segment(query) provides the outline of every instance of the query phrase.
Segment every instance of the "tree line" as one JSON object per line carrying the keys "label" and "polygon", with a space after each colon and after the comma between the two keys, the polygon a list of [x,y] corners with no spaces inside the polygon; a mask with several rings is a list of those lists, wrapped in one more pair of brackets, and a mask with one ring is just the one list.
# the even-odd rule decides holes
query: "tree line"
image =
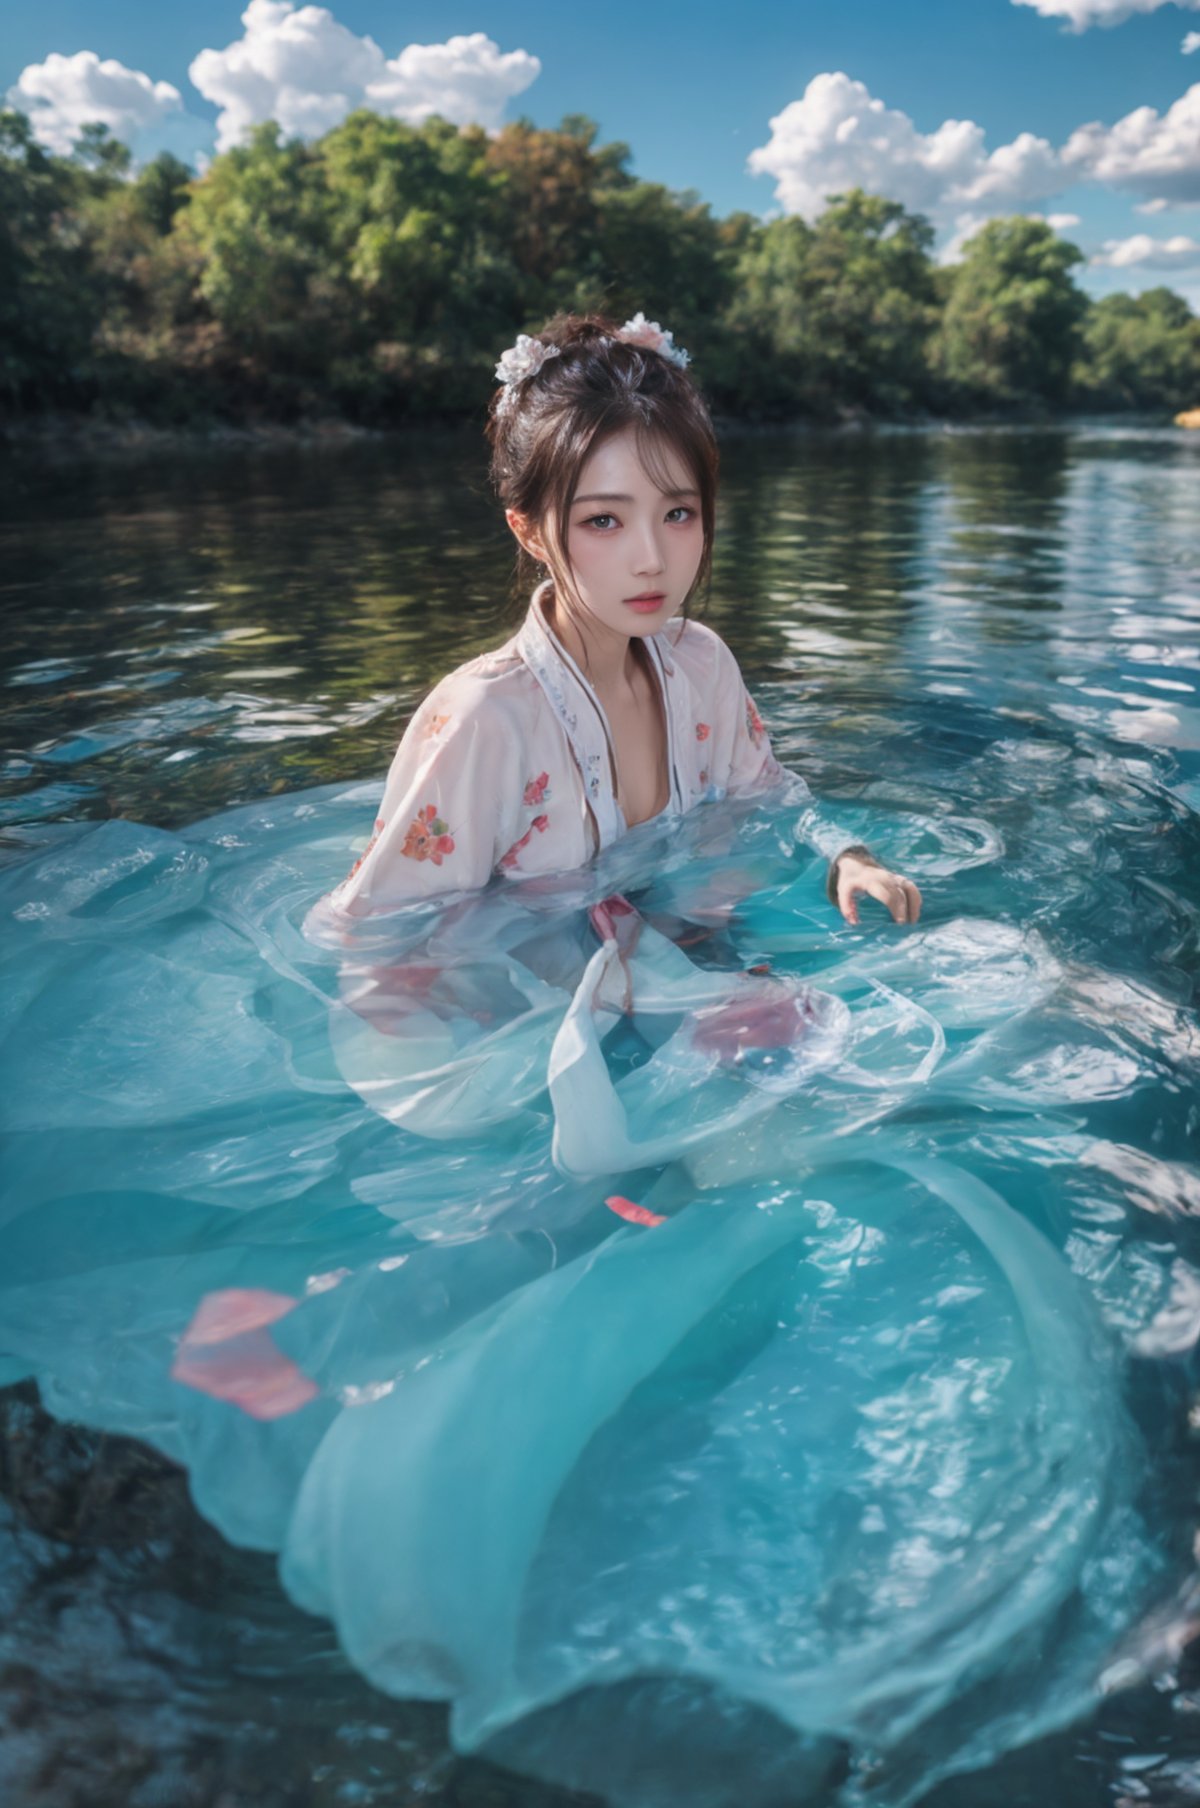
{"label": "tree line", "polygon": [[478,416],[501,349],[560,308],[648,314],[694,351],[703,389],[721,415],[756,420],[1052,415],[1065,410],[1171,413],[1200,403],[1200,321],[1170,288],[1091,301],[1072,277],[1084,254],[1041,221],[1019,216],[988,221],[949,266],[934,263],[930,222],[896,202],[858,189],[834,198],[816,223],[737,212],[718,220],[698,195],[634,178],[626,144],[598,144],[596,123],[572,114],[551,130],[518,119],[494,135],[433,117],[417,128],[360,108],[314,143],[284,138],[274,121],[261,124],[199,175],[165,151],[133,174],[131,151],[100,124],[86,126],[68,157],[45,152],[21,111],[0,111],[0,406],[14,414],[66,411],[179,425],[339,416],[366,426]]}

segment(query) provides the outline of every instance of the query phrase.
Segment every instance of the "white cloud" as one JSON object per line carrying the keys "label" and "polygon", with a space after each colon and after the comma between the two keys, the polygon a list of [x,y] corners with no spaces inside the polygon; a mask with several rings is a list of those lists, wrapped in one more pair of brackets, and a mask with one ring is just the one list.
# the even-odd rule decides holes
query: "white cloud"
{"label": "white cloud", "polygon": [[540,60],[520,50],[502,54],[497,45],[482,33],[478,32],[432,45],[411,44],[386,64],[386,73],[368,86],[367,99],[375,109],[416,124],[436,113],[459,124],[474,123],[492,127],[499,126],[502,109],[510,97],[523,91],[540,74]]}
{"label": "white cloud", "polygon": [[813,218],[823,210],[827,196],[860,185],[945,221],[973,204],[984,203],[991,212],[1045,197],[1065,185],[1056,153],[1047,141],[1027,133],[988,154],[982,128],[971,121],[945,120],[932,134],[921,133],[907,115],[872,97],[864,84],[839,71],[814,76],[801,99],[790,102],[770,123],[771,140],[751,151],[746,168],[775,177],[777,198],[786,211]]}
{"label": "white cloud", "polygon": [[1092,266],[1118,268],[1138,267],[1173,270],[1200,266],[1200,241],[1183,235],[1177,235],[1165,240],[1157,240],[1146,234],[1137,234],[1123,240],[1108,240],[1091,260]]}
{"label": "white cloud", "polygon": [[[1013,0],[1013,4],[1033,7],[1043,17],[1064,19],[1074,32],[1081,32],[1093,25],[1114,26],[1135,15],[1154,13],[1171,0]],[[1174,0],[1181,6],[1200,10],[1200,0]]]}
{"label": "white cloud", "polygon": [[1152,215],[1169,210],[1171,203],[1164,198],[1156,198],[1135,205],[1134,211],[1141,214]]}
{"label": "white cloud", "polygon": [[770,120],[770,139],[749,153],[746,169],[775,177],[775,198],[784,211],[813,219],[823,211],[828,196],[857,186],[885,195],[929,216],[941,228],[953,227],[958,244],[967,225],[997,213],[1021,212],[1082,180],[1142,194],[1142,212],[1200,203],[1200,83],[1193,85],[1164,113],[1142,106],[1110,126],[1095,121],[1077,128],[1060,149],[1027,132],[989,152],[982,127],[970,121],[946,120],[931,133],[922,133],[908,116],[872,96],[864,84],[839,71],[814,76],[803,94]]}
{"label": "white cloud", "polygon": [[1063,162],[1074,175],[1142,193],[1153,200],[1177,204],[1200,203],[1200,83],[1194,84],[1162,115],[1148,105],[1136,109],[1110,127],[1094,122],[1074,130],[1062,151]]}
{"label": "white cloud", "polygon": [[1182,54],[1191,55],[1200,49],[1200,31],[1190,31],[1185,35],[1181,45]]}
{"label": "white cloud", "polygon": [[217,124],[217,148],[222,151],[239,143],[246,127],[273,117],[287,134],[310,137],[321,135],[359,104],[418,125],[435,112],[456,123],[497,127],[505,102],[528,87],[541,71],[539,59],[523,50],[504,53],[482,32],[453,37],[438,45],[409,45],[390,61],[370,35],[360,37],[338,22],[326,8],[309,4],[296,9],[290,0],[251,0],[241,18],[246,34],[223,50],[205,49],[194,58],[188,74],[201,93],[221,109]]}
{"label": "white cloud", "polygon": [[1080,215],[1072,213],[1053,213],[1045,216],[1046,222],[1055,232],[1060,233],[1070,230],[1083,224]]}
{"label": "white cloud", "polygon": [[129,69],[114,59],[101,60],[93,51],[81,51],[69,57],[53,52],[42,63],[28,65],[6,95],[9,105],[29,115],[35,137],[50,152],[68,155],[86,122],[106,123],[113,135],[127,144],[145,129],[159,124],[166,116],[183,110],[181,93],[168,82],[154,82],[147,74]]}

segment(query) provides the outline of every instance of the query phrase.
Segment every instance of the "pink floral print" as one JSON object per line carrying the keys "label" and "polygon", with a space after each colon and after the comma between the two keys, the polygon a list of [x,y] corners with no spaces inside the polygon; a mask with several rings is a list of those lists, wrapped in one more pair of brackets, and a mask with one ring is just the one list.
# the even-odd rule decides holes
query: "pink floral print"
{"label": "pink floral print", "polygon": [[428,859],[436,866],[441,866],[444,857],[454,852],[455,843],[448,826],[438,815],[436,807],[432,802],[421,809],[409,828],[401,851],[403,855],[421,861]]}
{"label": "pink floral print", "polygon": [[[626,832],[611,776],[602,712],[550,630],[539,591],[521,630],[499,650],[470,660],[422,700],[393,759],[373,833],[347,855],[353,870],[336,890],[336,908],[356,917],[391,908],[407,899],[482,887],[497,873],[516,881],[534,871],[561,872],[586,864],[594,851]],[[695,620],[684,631],[664,633],[660,650],[673,749],[695,749],[676,761],[679,782],[672,785],[673,806],[683,811],[706,800],[769,785],[777,774],[767,731],[731,652],[712,630]]]}
{"label": "pink floral print", "polygon": [[545,832],[549,826],[549,819],[547,815],[541,814],[534,819],[525,834],[507,850],[498,863],[500,868],[507,871],[517,868],[520,854],[530,841],[535,831],[540,834]]}

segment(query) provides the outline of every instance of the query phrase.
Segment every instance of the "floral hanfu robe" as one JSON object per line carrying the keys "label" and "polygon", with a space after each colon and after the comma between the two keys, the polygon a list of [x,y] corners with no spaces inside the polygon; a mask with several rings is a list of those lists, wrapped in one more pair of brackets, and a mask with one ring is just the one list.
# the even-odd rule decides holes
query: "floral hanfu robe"
{"label": "floral hanfu robe", "polygon": [[[508,878],[573,870],[627,832],[628,826],[617,798],[615,753],[605,711],[585,675],[550,627],[543,612],[548,580],[534,591],[524,624],[505,644],[463,664],[440,681],[415,714],[395,753],[370,841],[348,876],[329,896],[328,904],[355,917],[385,911],[434,894],[480,889],[495,873]],[[681,814],[706,801],[800,781],[780,767],[732,652],[714,631],[699,621],[676,619],[645,641],[664,706],[670,793],[663,815]],[[854,838],[826,823],[806,832],[811,844],[831,859]]]}

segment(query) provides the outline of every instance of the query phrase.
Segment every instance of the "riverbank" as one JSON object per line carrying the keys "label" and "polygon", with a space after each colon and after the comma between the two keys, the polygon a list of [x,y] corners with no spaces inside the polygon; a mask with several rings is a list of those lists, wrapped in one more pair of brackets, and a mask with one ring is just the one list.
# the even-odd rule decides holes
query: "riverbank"
{"label": "riverbank", "polygon": [[[43,453],[49,456],[114,452],[142,453],[173,450],[322,447],[338,448],[352,444],[383,443],[402,435],[410,438],[417,425],[376,430],[332,417],[289,423],[263,421],[234,424],[218,422],[163,426],[136,418],[121,420],[59,413],[0,420],[0,449]],[[420,431],[443,433],[461,431],[461,423],[421,423]]]}
{"label": "riverbank", "polygon": [[[122,419],[56,413],[0,420],[0,451],[32,454],[51,460],[79,456],[237,450],[338,450],[347,446],[409,442],[415,437],[445,441],[481,434],[481,421],[454,417],[402,422],[386,428],[372,428],[332,416],[295,421],[197,422],[167,427],[137,418]],[[993,414],[966,418],[922,415],[904,419],[871,416],[864,412],[824,421],[803,416],[770,422],[713,414],[718,434],[722,439],[798,436],[929,433],[954,434],[1077,430],[1081,428],[1132,429],[1183,429],[1169,414],[1086,415],[1065,413],[1036,417]]]}

